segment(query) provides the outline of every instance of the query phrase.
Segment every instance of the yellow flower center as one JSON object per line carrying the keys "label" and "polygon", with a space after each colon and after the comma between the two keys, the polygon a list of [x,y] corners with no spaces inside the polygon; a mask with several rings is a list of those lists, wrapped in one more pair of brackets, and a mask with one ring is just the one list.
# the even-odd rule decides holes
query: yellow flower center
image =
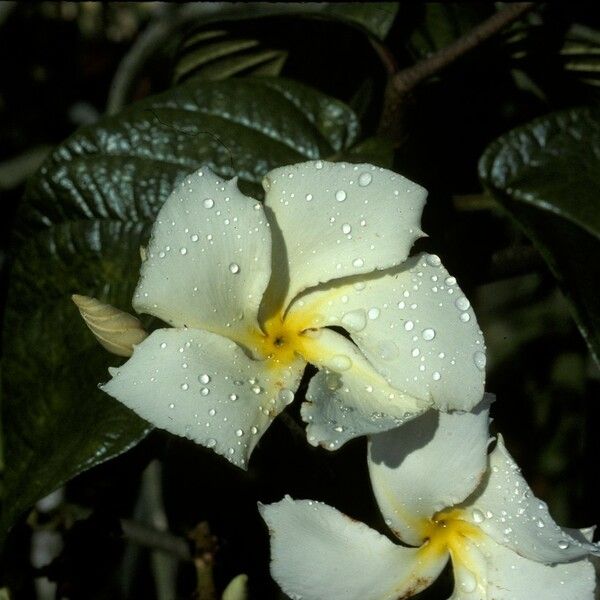
{"label": "yellow flower center", "polygon": [[451,555],[454,562],[458,561],[468,568],[469,559],[467,553],[469,543],[481,538],[483,534],[478,527],[464,520],[462,509],[448,509],[435,514],[432,519],[423,522],[423,535],[427,540],[420,550],[427,555],[434,554],[438,556],[448,551]]}
{"label": "yellow flower center", "polygon": [[262,331],[252,331],[248,345],[256,356],[266,359],[268,365],[274,368],[280,368],[291,365],[300,355],[307,361],[308,347],[310,338],[307,334],[314,320],[311,313],[302,314],[298,313],[291,317],[284,318],[281,311],[269,317],[264,323]]}

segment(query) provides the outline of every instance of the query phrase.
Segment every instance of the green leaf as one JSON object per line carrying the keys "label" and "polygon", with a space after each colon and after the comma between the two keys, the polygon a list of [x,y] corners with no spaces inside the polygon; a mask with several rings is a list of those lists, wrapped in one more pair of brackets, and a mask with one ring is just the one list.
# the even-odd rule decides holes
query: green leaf
{"label": "green leaf", "polygon": [[600,362],[600,301],[596,284],[600,281],[600,264],[597,259],[600,254],[600,108],[578,108],[551,114],[512,131],[498,139],[487,148],[480,161],[479,172],[484,185],[516,220],[535,244],[547,262],[572,306],[577,323],[596,360]]}
{"label": "green leaf", "polygon": [[13,266],[3,336],[5,350],[3,360],[2,420],[4,425],[5,476],[0,521],[0,539],[18,515],[39,499],[82,471],[124,452],[144,437],[152,428],[118,402],[98,390],[96,384],[108,378],[107,367],[121,361],[101,350],[80,318],[69,296],[75,291],[100,295],[104,300],[127,308],[139,267],[139,245],[146,233],[146,226],[110,221],[80,221],[58,225],[37,234],[24,244]]}
{"label": "green leaf", "polygon": [[323,11],[325,14],[356,23],[363,27],[373,35],[381,40],[385,38],[391,27],[398,12],[399,2],[373,2],[369,3],[349,2],[332,3],[325,4]]}
{"label": "green leaf", "polygon": [[121,360],[103,351],[86,328],[69,296],[75,292],[93,296],[127,311],[140,268],[139,248],[146,243],[153,219],[176,183],[204,164],[225,177],[240,175],[240,187],[256,191],[265,172],[277,166],[317,158],[328,158],[343,152],[355,142],[359,128],[355,114],[344,104],[300,84],[281,79],[247,78],[214,82],[192,81],[132,106],[121,113],[79,130],[54,151],[28,185],[16,228],[17,247],[12,268],[3,334],[4,345],[1,419],[4,429],[4,493],[0,518],[0,537],[29,506],[79,473],[113,457],[133,446],[149,432],[149,425],[95,386],[108,378],[107,367]]}
{"label": "green leaf", "polygon": [[421,5],[422,14],[408,41],[410,52],[417,58],[425,57],[447,46],[495,11],[493,5],[482,3],[450,3],[428,2]]}
{"label": "green leaf", "polygon": [[283,67],[287,53],[283,50],[263,48],[258,40],[250,39],[242,39],[229,36],[227,31],[204,31],[192,36],[184,45],[175,70],[174,81],[179,82],[192,76],[204,80],[218,80],[239,75],[255,75],[259,73],[272,76],[277,76]]}

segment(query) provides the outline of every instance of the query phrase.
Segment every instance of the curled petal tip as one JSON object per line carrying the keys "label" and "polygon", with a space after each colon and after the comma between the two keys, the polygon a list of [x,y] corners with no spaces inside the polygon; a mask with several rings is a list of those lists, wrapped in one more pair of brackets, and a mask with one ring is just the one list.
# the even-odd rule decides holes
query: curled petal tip
{"label": "curled petal tip", "polygon": [[86,324],[101,345],[110,352],[119,356],[130,357],[133,353],[134,346],[142,342],[148,335],[137,318],[110,305],[88,296],[73,294],[71,298],[78,308],[80,313]]}

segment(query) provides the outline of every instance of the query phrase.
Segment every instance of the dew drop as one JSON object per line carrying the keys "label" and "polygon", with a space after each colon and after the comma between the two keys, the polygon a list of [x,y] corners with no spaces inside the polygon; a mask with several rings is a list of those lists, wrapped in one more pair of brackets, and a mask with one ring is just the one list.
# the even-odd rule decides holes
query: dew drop
{"label": "dew drop", "polygon": [[370,308],[367,314],[369,319],[373,320],[377,319],[380,315],[380,309],[376,307],[371,307],[373,308]]}
{"label": "dew drop", "polygon": [[418,357],[420,355],[420,351],[419,348],[414,348],[411,353],[412,357]]}
{"label": "dew drop", "polygon": [[251,389],[252,389],[253,393],[257,395],[261,393],[262,392],[262,388],[258,385],[253,385]]}
{"label": "dew drop", "polygon": [[197,242],[199,240],[199,236],[197,234],[193,234],[191,237],[191,239],[193,242]]}
{"label": "dew drop", "polygon": [[341,323],[352,331],[357,332],[362,331],[366,327],[367,321],[364,309],[357,309],[344,314],[341,319]]}
{"label": "dew drop", "polygon": [[486,363],[486,356],[482,351],[478,351],[474,353],[473,358],[475,365],[478,369],[482,371],[485,369]]}
{"label": "dew drop", "polygon": [[307,193],[305,197],[306,201],[311,201],[313,199],[313,195],[309,193],[308,195]]}
{"label": "dew drop", "polygon": [[169,409],[173,409],[175,408],[175,404],[174,403],[170,403],[169,405]]}
{"label": "dew drop", "polygon": [[430,255],[428,255],[426,260],[429,265],[431,266],[438,267],[441,265],[441,261],[440,257],[434,254]]}
{"label": "dew drop", "polygon": [[338,190],[335,195],[336,200],[339,202],[343,202],[346,198],[347,196],[345,191],[343,190]]}
{"label": "dew drop", "polygon": [[203,387],[200,392],[202,396],[207,396],[210,392],[209,388],[205,387]]}
{"label": "dew drop", "polygon": [[235,433],[236,436],[238,437],[242,437],[244,433],[242,429],[237,429]]}
{"label": "dew drop", "polygon": [[462,590],[466,593],[470,593],[476,590],[477,585],[477,581],[475,577],[471,572],[465,569],[461,570],[460,577],[460,586]]}
{"label": "dew drop", "polygon": [[330,364],[334,370],[339,371],[345,371],[349,369],[352,365],[352,361],[348,356],[344,355],[336,355],[331,358]]}
{"label": "dew drop", "polygon": [[252,426],[250,430],[250,432],[254,435],[256,435],[258,432],[258,430],[256,426]]}
{"label": "dew drop", "polygon": [[233,402],[235,402],[238,398],[237,394],[233,393],[232,392],[229,396],[229,400]]}
{"label": "dew drop", "polygon": [[470,319],[470,317],[469,313],[465,312],[462,312],[460,316],[460,320],[465,323],[469,321]]}
{"label": "dew drop", "polygon": [[569,548],[569,542],[565,540],[560,540],[558,543],[558,547],[562,550],[567,550],[565,549]]}
{"label": "dew drop", "polygon": [[199,382],[203,384],[208,384],[211,380],[210,376],[207,374],[203,374],[198,377]]}
{"label": "dew drop", "polygon": [[180,250],[180,254],[182,255],[186,255],[187,253],[187,248],[183,247]]}
{"label": "dew drop", "polygon": [[283,388],[279,391],[278,395],[278,399],[286,405],[289,405],[294,399],[294,393],[291,389]]}
{"label": "dew drop", "polygon": [[474,522],[478,524],[479,524],[483,522],[485,518],[483,513],[479,510],[475,508],[472,512],[472,517]]}
{"label": "dew drop", "polygon": [[409,320],[405,322],[404,327],[406,331],[412,331],[414,327],[414,325],[413,321]]}
{"label": "dew drop", "polygon": [[433,371],[432,377],[434,381],[438,381],[441,379],[441,375],[439,372],[435,371],[434,373]]}
{"label": "dew drop", "polygon": [[436,333],[434,329],[429,328],[422,330],[422,336],[424,340],[429,341],[433,340],[435,337]]}
{"label": "dew drop", "polygon": [[212,408],[208,411],[209,416],[215,416],[216,412],[216,409]]}
{"label": "dew drop", "polygon": [[363,266],[364,264],[364,260],[361,258],[357,258],[353,260],[352,264],[355,268],[359,268]]}
{"label": "dew drop", "polygon": [[236,263],[231,263],[229,266],[229,270],[232,274],[236,274],[239,273],[240,269],[239,265]]}
{"label": "dew drop", "polygon": [[162,349],[165,349],[167,346],[166,342],[162,342],[160,345],[161,350]]}
{"label": "dew drop", "polygon": [[372,180],[372,175],[369,173],[363,173],[358,177],[358,182],[361,187],[364,187],[370,184]]}
{"label": "dew drop", "polygon": [[181,389],[185,391],[189,389],[189,385],[186,383],[181,384]]}
{"label": "dew drop", "polygon": [[470,307],[470,303],[469,301],[466,297],[462,296],[455,300],[455,304],[458,309],[462,311],[467,311]]}
{"label": "dew drop", "polygon": [[212,208],[214,205],[214,200],[211,198],[206,198],[203,202],[203,206],[208,209]]}
{"label": "dew drop", "polygon": [[215,439],[213,438],[209,438],[206,443],[206,446],[209,448],[213,448],[215,447],[217,443]]}
{"label": "dew drop", "polygon": [[350,234],[352,230],[352,229],[351,225],[346,223],[347,224],[343,224],[341,229],[344,234]]}

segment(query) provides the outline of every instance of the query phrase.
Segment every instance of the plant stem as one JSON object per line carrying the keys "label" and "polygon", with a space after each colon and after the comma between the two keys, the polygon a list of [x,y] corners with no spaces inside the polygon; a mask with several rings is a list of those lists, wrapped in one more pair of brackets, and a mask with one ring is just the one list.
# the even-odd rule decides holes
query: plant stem
{"label": "plant stem", "polygon": [[398,146],[403,138],[403,113],[405,104],[417,86],[430,77],[439,72],[473,49],[477,47],[511,23],[533,8],[535,3],[531,2],[519,2],[510,4],[461,36],[449,45],[411,66],[396,72],[388,78],[379,130],[379,134],[391,138]]}

